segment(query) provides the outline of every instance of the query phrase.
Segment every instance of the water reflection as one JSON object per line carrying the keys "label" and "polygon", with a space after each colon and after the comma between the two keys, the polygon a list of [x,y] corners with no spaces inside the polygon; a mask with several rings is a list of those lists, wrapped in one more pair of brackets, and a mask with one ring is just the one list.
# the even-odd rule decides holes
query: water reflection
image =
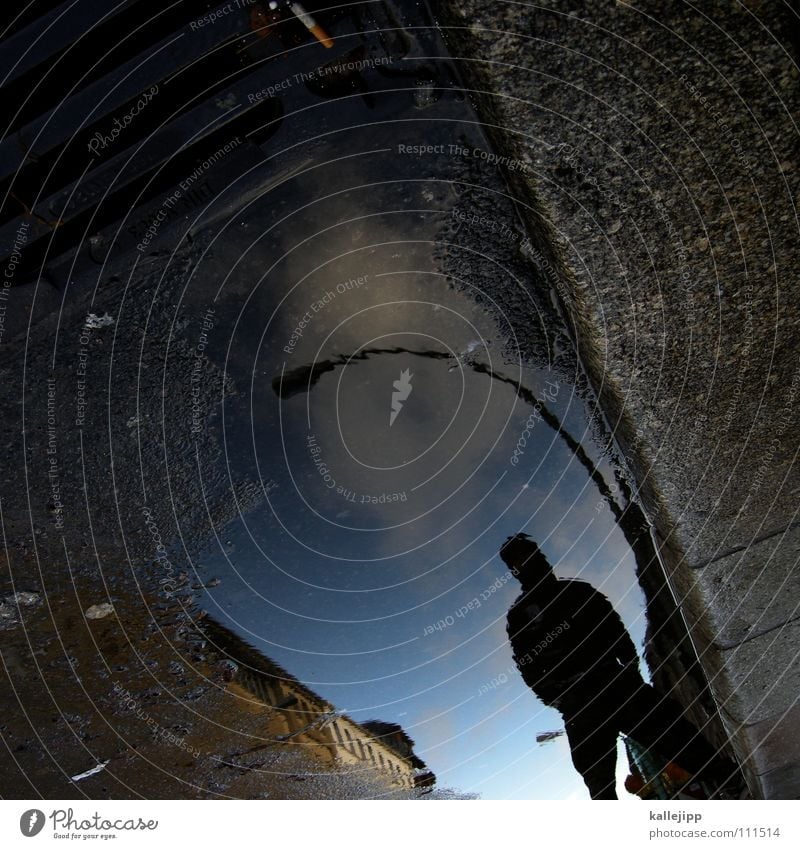
{"label": "water reflection", "polygon": [[[557,338],[564,335],[536,272],[513,243],[490,248],[502,261],[489,278],[475,252],[475,233],[449,234],[451,207],[470,203],[433,179],[401,196],[393,184],[375,185],[380,170],[411,175],[418,166],[392,151],[378,159],[353,161],[330,177],[332,200],[305,209],[303,220],[276,226],[276,194],[250,214],[264,237],[233,230],[217,249],[235,287],[248,286],[244,304],[224,296],[216,308],[227,349],[211,348],[208,355],[249,390],[226,398],[218,431],[233,482],[255,471],[263,487],[264,501],[219,531],[219,540],[200,556],[205,571],[223,579],[203,602],[213,615],[362,727],[376,716],[405,729],[441,785],[501,798],[556,798],[585,793],[562,737],[542,748],[536,734],[561,725],[561,713],[531,692],[518,676],[505,633],[505,617],[517,593],[497,555],[499,541],[523,528],[553,552],[560,574],[589,579],[612,603],[640,648],[646,639],[646,598],[636,579],[637,570],[659,568],[646,521],[611,457],[574,358]],[[482,191],[494,198],[493,218],[514,227],[513,208],[492,194],[493,174],[481,174]],[[435,164],[460,182],[465,164],[457,159]],[[313,198],[312,182],[302,175],[294,181],[293,192]],[[374,147],[386,144],[376,128]]]}
{"label": "water reflection", "polygon": [[230,759],[237,759],[280,744],[288,753],[299,750],[312,771],[329,773],[348,768],[356,774],[368,773],[373,782],[383,786],[385,792],[431,787],[436,777],[414,751],[414,743],[400,725],[376,720],[357,723],[265,655],[255,650],[233,632],[207,617],[201,629],[218,653],[229,660],[225,676],[228,691],[240,702],[239,708],[260,716],[262,720],[259,732],[265,741],[230,755]]}
{"label": "water reflection", "polygon": [[[620,614],[617,647],[629,664],[624,683],[640,712],[655,698],[635,667],[641,646],[661,689],[680,693],[682,704],[703,709],[688,641],[658,563],[650,531],[578,364],[569,334],[496,160],[423,4],[370,3],[327,10],[325,23],[337,36],[331,53],[313,42],[296,19],[259,8],[239,35],[192,73],[214,115],[186,116],[186,124],[215,128],[206,149],[188,148],[139,199],[140,183],[95,221],[91,196],[80,213],[94,220],[91,252],[66,253],[50,270],[72,291],[97,292],[114,325],[86,328],[82,322],[101,302],[64,319],[54,338],[31,339],[29,373],[52,373],[70,420],[77,395],[81,424],[58,433],[64,499],[71,506],[63,542],[49,524],[53,583],[67,596],[77,562],[93,595],[97,578],[85,549],[101,550],[113,579],[115,610],[141,612],[139,581],[171,593],[136,630],[150,654],[143,681],[127,635],[106,639],[124,687],[149,705],[163,726],[192,727],[192,745],[204,755],[190,767],[202,793],[280,797],[411,795],[450,787],[495,798],[561,798],[586,795],[561,732],[563,712],[573,749],[604,755],[593,794],[610,796],[612,734],[642,726],[626,715],[575,731],[584,712],[562,709],[561,695],[543,685],[510,651],[505,619],[516,603],[517,584],[496,554],[501,540],[524,530],[551,555],[559,577],[588,579],[599,611]],[[45,427],[25,432],[38,479],[16,469],[13,490],[51,494]],[[168,216],[175,180],[186,180],[205,161],[201,184]],[[192,618],[174,594],[189,594],[190,577],[206,618]],[[45,386],[19,389],[34,411],[50,410]],[[168,711],[157,702],[174,677],[182,688]],[[3,504],[4,515],[27,521],[31,503]],[[151,129],[144,118],[119,143],[131,144]],[[143,733],[131,717],[125,736],[139,744]],[[158,156],[179,144],[169,135],[159,140]],[[205,90],[209,66],[219,71],[212,95]],[[131,224],[120,236],[118,222],[131,204]],[[100,666],[95,687],[107,690],[108,671]],[[573,623],[558,639],[574,639],[582,629]],[[123,165],[109,158],[100,167],[113,173]],[[52,236],[72,244],[66,225]],[[359,782],[327,782],[345,772]],[[144,183],[155,159],[136,177]],[[144,773],[138,759],[132,787]]]}
{"label": "water reflection", "polygon": [[573,763],[584,779],[593,799],[617,799],[615,780],[618,736],[623,732],[646,750],[659,752],[665,763],[675,761],[696,777],[724,781],[736,771],[734,765],[722,757],[683,716],[680,707],[642,680],[637,650],[626,629],[607,597],[583,581],[558,579],[537,544],[524,533],[509,538],[501,549],[500,555],[523,590],[508,612],[507,626],[516,664],[524,681],[543,702],[557,708],[563,715]]}
{"label": "water reflection", "polygon": [[[266,505],[225,530],[222,545],[201,559],[223,581],[207,602],[209,609],[360,724],[376,715],[401,725],[417,740],[420,753],[445,785],[494,796],[568,795],[577,791],[560,741],[545,749],[536,744],[536,733],[559,723],[559,715],[518,685],[502,626],[515,592],[496,556],[499,539],[526,523],[563,552],[562,567],[592,576],[612,593],[640,643],[644,638],[643,598],[634,578],[634,560],[604,498],[585,469],[599,477],[605,461],[571,437],[561,421],[580,434],[586,427],[580,402],[560,374],[522,364],[502,360],[503,336],[468,298],[444,287],[434,291],[438,300],[479,328],[482,345],[470,347],[470,337],[429,307],[422,313],[415,297],[393,311],[399,323],[397,344],[347,348],[333,341],[311,364],[286,366],[277,356],[257,369],[269,380],[269,396],[257,391],[252,398],[259,415],[253,449],[259,468],[270,473]],[[394,385],[406,371],[413,387],[392,425]],[[412,333],[434,335],[439,348],[422,346]],[[242,441],[229,438],[230,455],[239,465]],[[354,312],[371,305],[363,292]]]}

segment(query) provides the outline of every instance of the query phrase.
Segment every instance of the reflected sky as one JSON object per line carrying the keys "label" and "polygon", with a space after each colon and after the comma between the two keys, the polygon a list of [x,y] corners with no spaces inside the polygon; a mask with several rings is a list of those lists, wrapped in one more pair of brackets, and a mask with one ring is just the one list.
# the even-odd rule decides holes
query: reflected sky
{"label": "reflected sky", "polygon": [[[583,577],[609,597],[640,648],[644,637],[643,598],[634,577],[634,559],[598,489],[562,438],[514,388],[522,385],[540,399],[613,481],[610,471],[589,438],[586,408],[569,377],[545,364],[525,361],[512,337],[529,332],[524,316],[509,315],[504,326],[475,302],[469,287],[455,288],[436,267],[434,241],[413,239],[424,228],[435,229],[443,213],[375,216],[346,256],[316,240],[259,280],[237,316],[223,298],[220,325],[210,332],[230,341],[223,363],[240,392],[213,421],[224,441],[230,477],[258,470],[265,501],[224,529],[200,560],[204,574],[222,579],[205,600],[208,610],[356,720],[378,718],[402,724],[442,783],[493,798],[561,798],[585,793],[572,768],[564,739],[540,747],[536,733],[562,727],[559,712],[541,705],[516,673],[506,635],[505,615],[520,589],[496,554],[504,538],[523,529],[537,539],[561,577]],[[266,245],[248,249],[226,239],[226,251],[243,251],[242,264],[254,274]],[[405,371],[412,387],[392,423],[392,396]],[[411,235],[408,244],[384,246],[384,240]],[[504,281],[475,281],[489,292]],[[302,321],[302,337],[290,341]],[[306,221],[311,232],[323,222]]]}
{"label": "reflected sky", "polygon": [[[583,783],[572,767],[564,737],[540,746],[536,734],[563,728],[560,714],[538,702],[515,670],[506,633],[506,614],[520,589],[496,553],[507,536],[524,530],[537,540],[560,576],[584,578],[610,598],[641,651],[645,629],[643,596],[634,577],[635,561],[600,492],[552,421],[560,423],[611,484],[613,469],[593,439],[587,398],[549,292],[535,265],[499,166],[481,154],[492,149],[465,100],[440,71],[408,61],[419,76],[389,80],[376,71],[364,73],[367,87],[382,94],[313,102],[313,117],[298,119],[264,144],[263,183],[270,186],[227,217],[209,207],[206,252],[179,305],[192,334],[212,309],[204,352],[236,388],[203,421],[222,445],[232,494],[239,479],[257,476],[263,497],[255,507],[240,503],[238,518],[221,529],[196,564],[202,576],[221,579],[201,600],[207,610],[356,721],[375,719],[401,723],[441,784],[493,798],[587,798]],[[550,420],[536,413],[531,398],[546,404]],[[227,210],[225,193],[215,203]]]}

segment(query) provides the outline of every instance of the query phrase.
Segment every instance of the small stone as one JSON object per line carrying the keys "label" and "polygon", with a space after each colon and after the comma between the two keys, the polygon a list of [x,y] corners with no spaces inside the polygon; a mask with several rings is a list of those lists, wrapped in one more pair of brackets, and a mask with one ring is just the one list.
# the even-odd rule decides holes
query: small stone
{"label": "small stone", "polygon": [[0,629],[4,624],[9,626],[18,624],[17,610],[10,605],[0,603]]}
{"label": "small stone", "polygon": [[112,604],[106,602],[100,604],[92,605],[84,612],[84,616],[88,619],[102,619],[114,613],[114,609]]}
{"label": "small stone", "polygon": [[27,591],[21,591],[7,597],[6,601],[11,604],[15,603],[21,606],[31,606],[40,600],[39,594]]}
{"label": "small stone", "polygon": [[100,329],[114,323],[114,318],[106,312],[101,316],[99,316],[94,313],[90,313],[85,319],[84,326],[87,329]]}

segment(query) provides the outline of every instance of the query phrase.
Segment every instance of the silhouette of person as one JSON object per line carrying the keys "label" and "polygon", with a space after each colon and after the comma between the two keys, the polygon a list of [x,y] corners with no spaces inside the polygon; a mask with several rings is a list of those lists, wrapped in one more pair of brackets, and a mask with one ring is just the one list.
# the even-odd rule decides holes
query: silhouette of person
{"label": "silhouette of person", "polygon": [[625,627],[606,596],[583,581],[558,579],[536,543],[525,533],[508,538],[499,553],[523,589],[508,612],[507,629],[515,661],[524,680],[542,702],[562,712],[574,766],[581,775],[593,799],[615,799],[616,740],[621,732],[703,780],[725,781],[737,770],[734,764],[719,755],[694,726],[683,717],[680,706],[648,685],[641,676],[637,651]]}

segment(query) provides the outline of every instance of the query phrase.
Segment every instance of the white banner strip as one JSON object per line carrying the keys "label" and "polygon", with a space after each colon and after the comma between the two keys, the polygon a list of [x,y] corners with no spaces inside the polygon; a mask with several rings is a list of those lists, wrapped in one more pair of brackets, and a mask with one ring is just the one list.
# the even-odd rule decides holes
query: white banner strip
{"label": "white banner strip", "polygon": [[50,845],[53,840],[111,842],[116,846],[219,847],[239,839],[264,847],[315,846],[321,849],[406,848],[415,843],[437,846],[442,841],[459,847],[500,847],[523,841],[533,846],[612,846],[616,849],[641,849],[645,846],[687,846],[691,841],[719,848],[752,846],[797,847],[800,843],[797,801],[741,802],[642,803],[622,806],[615,802],[513,802],[491,801],[407,802],[363,801],[81,801],[46,802],[0,801],[1,820],[0,845],[6,847]]}

